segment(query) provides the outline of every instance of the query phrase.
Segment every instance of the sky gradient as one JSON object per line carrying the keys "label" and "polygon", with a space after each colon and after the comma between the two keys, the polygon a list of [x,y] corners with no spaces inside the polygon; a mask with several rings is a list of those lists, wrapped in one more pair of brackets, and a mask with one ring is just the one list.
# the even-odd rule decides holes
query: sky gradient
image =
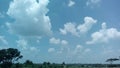
{"label": "sky gradient", "polygon": [[19,49],[20,50],[23,57],[20,62],[24,62],[25,60],[29,59],[36,63],[41,63],[45,61],[53,62],[56,63],[60,63],[64,62],[69,63],[105,63],[105,60],[109,58],[119,58],[120,50],[120,21],[119,23],[120,17],[120,7],[119,9],[120,4],[120,0],[0,0],[0,49],[6,48],[10,48],[10,47]]}

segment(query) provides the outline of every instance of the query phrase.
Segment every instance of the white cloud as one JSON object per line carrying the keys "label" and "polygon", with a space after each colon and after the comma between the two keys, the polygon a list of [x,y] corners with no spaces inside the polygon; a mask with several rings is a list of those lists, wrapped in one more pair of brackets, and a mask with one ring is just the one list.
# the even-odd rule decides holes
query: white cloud
{"label": "white cloud", "polygon": [[60,44],[60,39],[57,39],[53,37],[54,38],[52,38],[48,41],[52,44]]}
{"label": "white cloud", "polygon": [[91,36],[92,38],[92,40],[90,41],[85,42],[88,44],[100,43],[104,43],[109,42],[109,40],[113,39],[120,38],[120,32],[115,28],[109,28],[107,29],[106,23],[102,23],[101,27],[102,25],[102,30],[101,28],[98,32],[94,32]]}
{"label": "white cloud", "polygon": [[68,32],[64,29],[62,29],[60,28],[59,30],[61,34],[66,35],[67,33]]}
{"label": "white cloud", "polygon": [[75,5],[75,2],[71,0],[69,0],[68,7],[71,7]]}
{"label": "white cloud", "polygon": [[3,43],[4,45],[8,45],[8,41],[3,37],[5,36],[0,36],[0,43]]}
{"label": "white cloud", "polygon": [[65,40],[62,40],[61,43],[63,45],[67,45],[69,43]]}
{"label": "white cloud", "polygon": [[51,24],[49,16],[46,16],[47,12],[48,14],[49,8],[48,10],[47,6],[49,2],[49,0],[39,0],[39,2],[38,2],[35,0],[13,0],[13,2],[11,2],[9,8],[7,12],[8,15],[14,19],[15,19],[15,22],[13,23],[6,23],[6,24],[9,28],[9,30],[10,32],[18,34],[24,36],[35,36],[50,35],[52,33],[51,28]]}
{"label": "white cloud", "polygon": [[65,24],[64,25],[64,29],[60,29],[61,34],[66,35],[67,33],[71,33],[73,35],[78,36],[77,30],[76,29],[76,25],[70,22]]}
{"label": "white cloud", "polygon": [[55,48],[49,48],[48,51],[50,53],[55,51]]}
{"label": "white cloud", "polygon": [[58,45],[59,44],[64,45],[68,45],[68,41],[59,39],[52,37],[53,38],[49,39],[49,42],[52,44]]}
{"label": "white cloud", "polygon": [[92,8],[96,6],[99,6],[99,2],[100,4],[101,0],[87,0],[86,5],[86,6],[90,6]]}
{"label": "white cloud", "polygon": [[30,41],[24,38],[20,37],[19,40],[16,41],[17,45],[17,47],[21,48],[19,49],[26,51],[24,50],[34,51],[38,51],[38,49],[36,47],[32,46],[30,46],[29,42]]}
{"label": "white cloud", "polygon": [[28,48],[28,44],[27,40],[23,39],[18,40],[15,42],[17,42],[17,46],[21,48],[23,50],[29,49]]}
{"label": "white cloud", "polygon": [[62,30],[61,28],[59,29],[61,34],[66,35],[67,33],[71,33],[71,34],[76,36],[79,37],[80,37],[81,32],[82,33],[85,33],[89,31],[96,22],[97,24],[97,20],[96,20],[91,17],[85,17],[84,19],[84,23],[83,24],[79,24],[77,27],[76,24],[70,22],[65,24],[64,23],[64,28]]}
{"label": "white cloud", "polygon": [[91,29],[91,28],[93,25],[94,24],[98,21],[96,20],[91,17],[85,17],[84,20],[84,24],[81,25],[81,24],[76,28],[82,33],[84,33]]}

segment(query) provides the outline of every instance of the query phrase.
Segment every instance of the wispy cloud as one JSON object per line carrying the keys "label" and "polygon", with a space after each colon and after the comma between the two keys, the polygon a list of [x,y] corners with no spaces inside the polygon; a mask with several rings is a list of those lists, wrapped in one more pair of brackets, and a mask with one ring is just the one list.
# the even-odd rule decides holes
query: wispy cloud
{"label": "wispy cloud", "polygon": [[93,8],[100,5],[101,0],[87,0],[86,5],[87,6],[91,8]]}
{"label": "wispy cloud", "polygon": [[6,40],[4,36],[0,36],[0,42],[4,44],[2,45],[8,45],[8,41]]}

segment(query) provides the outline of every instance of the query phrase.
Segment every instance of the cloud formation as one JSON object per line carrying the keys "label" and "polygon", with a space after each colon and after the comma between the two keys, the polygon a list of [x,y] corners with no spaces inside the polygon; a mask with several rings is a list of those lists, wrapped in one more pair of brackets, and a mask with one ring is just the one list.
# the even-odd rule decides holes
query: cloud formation
{"label": "cloud formation", "polygon": [[81,33],[85,33],[89,31],[96,22],[97,24],[97,20],[96,20],[91,17],[85,17],[84,19],[84,23],[83,24],[79,24],[77,27],[76,24],[69,22],[65,24],[64,23],[64,28],[62,30],[61,28],[59,29],[61,34],[66,35],[67,33],[71,33],[72,35],[77,36],[79,37]]}
{"label": "cloud formation", "polygon": [[99,6],[99,2],[100,4],[101,0],[87,0],[86,5],[86,6],[90,6],[92,8],[96,6]]}
{"label": "cloud formation", "polygon": [[64,45],[68,45],[68,41],[59,39],[53,37],[49,39],[49,42],[52,44],[58,45],[59,44]]}
{"label": "cloud formation", "polygon": [[17,48],[18,46],[21,50],[26,51],[24,50],[34,51],[38,51],[38,49],[36,47],[32,46],[31,47],[29,41],[23,38],[18,38],[20,39],[16,41],[17,45]]}
{"label": "cloud formation", "polygon": [[91,35],[92,39],[91,41],[87,41],[86,43],[89,44],[100,43],[104,43],[109,42],[109,40],[113,39],[120,38],[120,32],[115,28],[107,28],[107,27],[106,23],[102,23],[101,27],[103,28],[99,30],[100,31],[95,32]]}
{"label": "cloud formation", "polygon": [[71,7],[75,5],[75,2],[73,0],[69,0],[68,7]]}
{"label": "cloud formation", "polygon": [[23,50],[26,50],[28,48],[28,44],[27,40],[23,39],[20,39],[15,42],[17,42],[17,46]]}
{"label": "cloud formation", "polygon": [[52,44],[60,44],[60,39],[57,39],[53,37],[54,38],[52,38],[48,41]]}
{"label": "cloud formation", "polygon": [[84,24],[80,24],[77,28],[80,32],[81,33],[85,33],[91,29],[93,25],[98,21],[96,20],[91,17],[85,17],[84,20]]}
{"label": "cloud formation", "polygon": [[61,44],[63,45],[67,45],[69,43],[65,40],[61,40]]}
{"label": "cloud formation", "polygon": [[35,0],[13,0],[10,4],[9,8],[7,12],[8,15],[15,20],[13,23],[7,23],[5,24],[9,27],[9,31],[13,33],[15,33],[19,35],[26,36],[35,36],[50,35],[52,33],[51,28],[51,24],[49,16],[45,15],[48,13],[49,9],[48,10],[47,6],[49,2],[49,0],[39,0],[38,2]]}
{"label": "cloud formation", "polygon": [[61,34],[66,35],[67,33],[71,33],[72,35],[79,36],[78,31],[77,33],[76,25],[73,23],[69,22],[65,24],[64,23],[64,28],[62,30],[61,28],[59,29]]}

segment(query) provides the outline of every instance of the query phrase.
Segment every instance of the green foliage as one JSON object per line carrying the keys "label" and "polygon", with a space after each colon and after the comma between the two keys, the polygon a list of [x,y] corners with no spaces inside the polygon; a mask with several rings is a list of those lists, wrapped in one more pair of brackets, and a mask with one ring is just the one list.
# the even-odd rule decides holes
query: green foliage
{"label": "green foliage", "polygon": [[14,61],[18,61],[18,59],[20,59],[24,56],[20,55],[20,51],[16,50],[18,49],[11,48],[7,48],[9,49],[4,49],[0,50],[0,59],[1,67],[4,68],[10,68],[14,62]]}
{"label": "green foliage", "polygon": [[26,60],[24,64],[27,65],[33,65],[33,62],[29,60]]}
{"label": "green foliage", "polygon": [[106,62],[110,62],[111,65],[114,61],[116,61],[120,60],[116,58],[109,58],[111,59],[107,59]]}
{"label": "green foliage", "polygon": [[34,65],[32,61],[28,60],[26,60],[24,64],[24,68],[25,67],[31,68],[30,67],[34,68]]}

